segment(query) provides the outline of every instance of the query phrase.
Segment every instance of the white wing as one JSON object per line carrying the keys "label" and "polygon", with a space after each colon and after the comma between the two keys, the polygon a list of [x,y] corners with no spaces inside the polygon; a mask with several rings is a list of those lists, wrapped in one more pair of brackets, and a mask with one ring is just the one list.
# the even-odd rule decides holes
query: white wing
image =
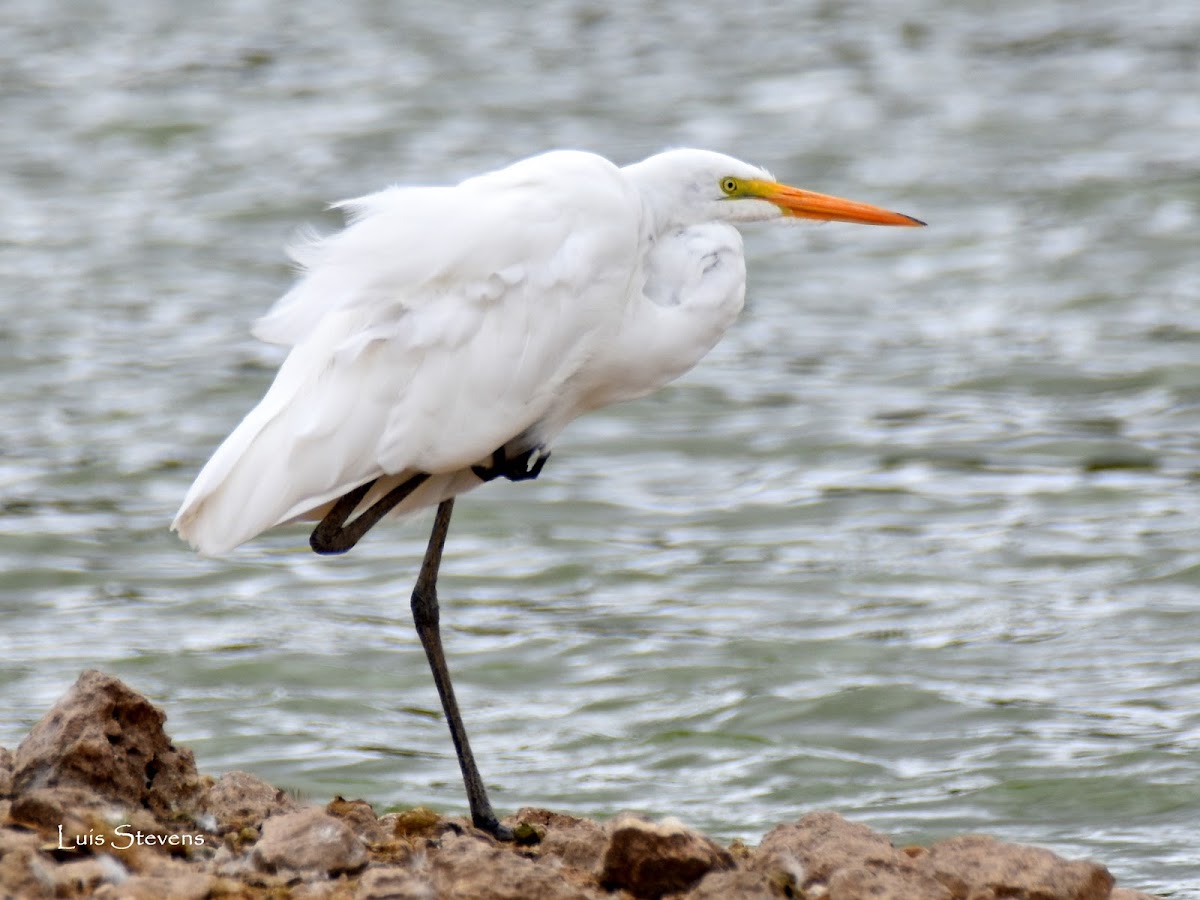
{"label": "white wing", "polygon": [[[188,493],[172,527],[204,553],[222,553],[278,523],[295,518],[376,477],[418,471],[442,476],[442,490],[464,484],[460,471],[489,457],[493,450],[551,420],[557,428],[575,415],[561,408],[577,395],[571,384],[618,330],[631,296],[640,295],[638,247],[642,213],[639,197],[610,163],[590,154],[558,151],[449,188],[392,189],[342,205],[352,214],[346,230],[302,248],[295,255],[308,271],[256,326],[256,336],[293,347],[266,396],[217,450]],[[423,491],[425,502],[440,500],[435,491]]]}

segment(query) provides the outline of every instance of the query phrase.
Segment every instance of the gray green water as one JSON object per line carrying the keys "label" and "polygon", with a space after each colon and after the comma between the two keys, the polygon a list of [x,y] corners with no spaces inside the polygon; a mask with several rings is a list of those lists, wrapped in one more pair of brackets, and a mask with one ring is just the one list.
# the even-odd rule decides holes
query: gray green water
{"label": "gray green water", "polygon": [[530,803],[601,817],[625,808],[678,816],[721,837],[755,840],[773,824],[827,806],[912,842],[973,830],[1103,859],[1125,885],[1200,898],[1200,155],[1200,6],[1194,3],[906,2],[751,4],[571,0],[484,10],[471,3],[140,2],[9,1],[0,22],[0,365],[0,743],[12,745],[85,666],[105,668],[157,699],[206,772],[240,767],[323,800],[335,792],[388,804],[463,810],[456,767],[406,605],[428,521],[383,528],[342,560],[308,555],[304,532],[278,533],[220,561],[197,559],[165,527],[205,456],[265,389],[279,357],[248,337],[248,327],[290,281],[280,248],[300,223],[333,224],[322,204],[396,182],[449,181],[554,146],[585,147],[628,162],[669,145],[705,145],[763,164],[784,180],[889,206],[931,221],[923,232],[831,226],[756,229],[748,237],[751,300],[739,326],[699,369],[659,396],[576,423],[537,483],[485,487],[459,504],[442,590],[451,659],[481,764],[502,812]]}

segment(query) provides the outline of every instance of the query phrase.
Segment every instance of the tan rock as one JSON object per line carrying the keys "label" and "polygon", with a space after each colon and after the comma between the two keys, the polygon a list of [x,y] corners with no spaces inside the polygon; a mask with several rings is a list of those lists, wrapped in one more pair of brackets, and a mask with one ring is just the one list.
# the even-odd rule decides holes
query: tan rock
{"label": "tan rock", "polygon": [[734,869],[734,861],[730,853],[707,837],[673,818],[653,823],[628,814],[618,816],[609,826],[609,842],[602,859],[599,879],[602,886],[611,889],[625,889],[638,898],[656,898],[665,894],[688,891],[712,870]]}
{"label": "tan rock", "polygon": [[938,842],[931,847],[929,854],[920,861],[923,867],[952,891],[955,897],[1001,897],[1043,897],[1055,900],[1109,900],[1114,880],[1106,868],[1094,862],[1078,860],[1069,861],[1047,850],[1024,845],[1005,843],[985,835],[966,835]]}
{"label": "tan rock", "polygon": [[91,895],[96,900],[165,900],[205,900],[213,895],[213,887],[216,880],[209,874],[184,872],[170,877],[134,876],[118,884],[107,884],[102,886]]}
{"label": "tan rock", "polygon": [[829,876],[826,886],[828,900],[961,900],[930,874],[916,870],[909,866],[900,866],[888,863],[874,863],[864,865],[839,868]]}
{"label": "tan rock", "polygon": [[386,840],[391,834],[390,830],[380,822],[371,805],[363,800],[346,800],[339,796],[326,805],[325,810],[328,814],[346,823],[357,836],[368,845]]}
{"label": "tan rock", "polygon": [[469,898],[475,900],[609,900],[610,895],[587,884],[573,882],[561,868],[536,864],[532,859],[500,845],[478,831],[460,835],[448,834],[442,838],[440,848],[428,855],[438,898]]}
{"label": "tan rock", "polygon": [[37,851],[43,841],[37,834],[13,828],[2,828],[0,832],[0,897],[18,897],[24,900],[38,900],[43,897],[54,898],[55,892],[52,864]]}
{"label": "tan rock", "polygon": [[82,786],[107,798],[134,807],[144,806],[158,816],[169,817],[173,811],[192,802],[201,788],[191,750],[175,748],[163,729],[166,714],[117,679],[94,670],[88,670],[32,729],[14,755],[13,793],[17,795],[37,788],[62,786]]}
{"label": "tan rock", "polygon": [[397,866],[386,866],[377,868],[372,867],[363,874],[353,900],[437,900],[437,891],[426,875],[408,868]]}
{"label": "tan rock", "polygon": [[715,871],[708,874],[690,891],[685,896],[686,900],[781,900],[798,897],[793,879],[773,879],[761,872],[744,869],[730,871]]}
{"label": "tan rock", "polygon": [[894,847],[886,837],[859,823],[852,823],[831,811],[820,811],[806,815],[796,822],[779,825],[765,836],[751,865],[775,878],[791,877],[800,888],[827,882],[831,875],[839,869],[884,864],[902,867],[914,865],[909,856]]}
{"label": "tan rock", "polygon": [[35,851],[44,843],[42,838],[37,834],[21,828],[11,827],[0,828],[0,858],[10,853],[19,852],[24,850]]}
{"label": "tan rock", "polygon": [[63,825],[66,833],[86,833],[88,829],[87,820],[91,815],[107,808],[116,809],[120,807],[91,790],[79,787],[46,787],[29,789],[15,798],[10,805],[9,816],[14,822],[37,829],[47,835],[57,832],[58,826]]}
{"label": "tan rock", "polygon": [[11,795],[12,791],[14,768],[14,761],[12,752],[8,748],[0,747],[0,797],[7,797]]}
{"label": "tan rock", "polygon": [[290,900],[353,900],[353,889],[349,883],[346,876],[342,876],[336,880],[330,881],[310,881],[288,886],[286,897]]}
{"label": "tan rock", "polygon": [[368,862],[368,853],[363,843],[345,823],[316,807],[312,807],[271,817],[262,824],[262,836],[253,849],[252,858],[257,867],[271,873],[281,870],[320,872],[332,876],[345,872],[355,872],[365,868]]}
{"label": "tan rock", "polygon": [[437,812],[424,807],[417,807],[412,809],[386,815],[380,819],[380,823],[389,834],[396,837],[412,839],[425,838],[433,838],[446,830],[446,822]]}
{"label": "tan rock", "polygon": [[51,871],[56,895],[62,897],[93,896],[102,885],[119,885],[127,879],[129,873],[119,860],[108,854],[99,855],[63,862]]}
{"label": "tan rock", "polygon": [[541,838],[536,847],[540,856],[558,859],[564,866],[584,872],[598,871],[608,843],[608,834],[603,826],[594,821],[536,808],[522,808],[513,818],[512,824],[526,824],[534,827]]}
{"label": "tan rock", "polygon": [[133,872],[141,872],[150,860],[163,855],[189,856],[204,839],[193,832],[180,833],[180,822],[162,822],[145,809],[125,807],[84,788],[61,786],[33,789],[17,797],[11,804],[10,817],[13,822],[36,830],[46,848],[60,861],[73,861],[78,855],[110,854]]}
{"label": "tan rock", "polygon": [[296,810],[297,804],[287,793],[272,786],[257,776],[241,771],[231,771],[220,776],[199,799],[199,808],[215,818],[219,832],[235,832],[246,827],[256,828],[269,817]]}

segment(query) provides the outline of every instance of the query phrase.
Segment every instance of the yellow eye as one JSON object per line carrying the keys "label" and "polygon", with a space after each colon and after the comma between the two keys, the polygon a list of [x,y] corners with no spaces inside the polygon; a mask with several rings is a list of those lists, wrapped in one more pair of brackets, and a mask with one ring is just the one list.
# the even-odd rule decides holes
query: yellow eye
{"label": "yellow eye", "polygon": [[726,177],[721,180],[720,186],[722,190],[726,195],[733,196],[740,192],[741,188],[741,184],[736,178],[730,177]]}

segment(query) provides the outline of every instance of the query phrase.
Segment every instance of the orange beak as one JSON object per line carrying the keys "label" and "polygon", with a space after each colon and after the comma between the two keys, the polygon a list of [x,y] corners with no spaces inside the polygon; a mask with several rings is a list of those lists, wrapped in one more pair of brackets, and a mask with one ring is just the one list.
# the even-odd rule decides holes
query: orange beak
{"label": "orange beak", "polygon": [[779,183],[764,181],[755,181],[748,184],[749,191],[760,198],[772,202],[781,209],[786,216],[827,221],[837,221],[862,224],[914,227],[926,225],[923,221],[868,204],[800,189]]}

